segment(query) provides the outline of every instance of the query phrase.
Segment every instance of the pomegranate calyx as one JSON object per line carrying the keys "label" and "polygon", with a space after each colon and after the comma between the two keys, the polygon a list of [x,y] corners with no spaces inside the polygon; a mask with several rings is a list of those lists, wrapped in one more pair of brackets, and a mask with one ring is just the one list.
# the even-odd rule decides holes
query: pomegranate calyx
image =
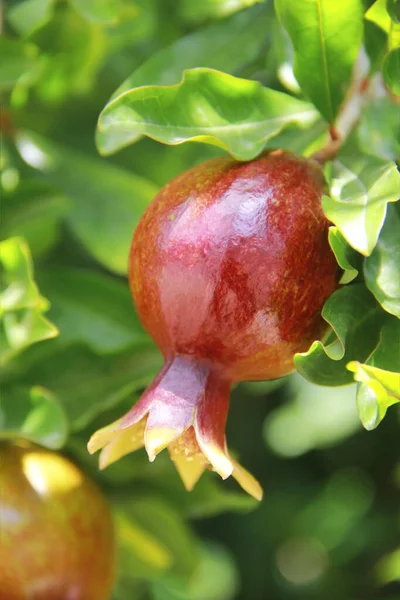
{"label": "pomegranate calyx", "polygon": [[88,447],[90,454],[102,449],[99,462],[101,468],[105,468],[123,456],[144,446],[151,462],[155,460],[158,453],[167,448],[186,489],[191,490],[207,467],[215,471],[224,479],[232,475],[246,492],[261,501],[262,489],[254,477],[230,457],[225,438],[225,427],[229,404],[229,394],[230,382],[226,380],[207,361],[198,361],[188,356],[177,356],[166,363],[153,383],[127,414],[113,423],[95,432],[89,442]]}

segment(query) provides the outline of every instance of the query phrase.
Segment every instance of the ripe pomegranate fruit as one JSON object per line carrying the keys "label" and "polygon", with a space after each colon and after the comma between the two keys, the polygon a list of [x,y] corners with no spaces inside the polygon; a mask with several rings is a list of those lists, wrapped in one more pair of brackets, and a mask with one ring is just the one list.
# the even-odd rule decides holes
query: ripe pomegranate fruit
{"label": "ripe pomegranate fruit", "polygon": [[91,453],[103,447],[100,459],[101,468],[144,445],[151,461],[166,446],[187,488],[191,489],[206,467],[210,466],[224,478],[232,474],[246,491],[258,498],[263,494],[258,482],[230,457],[226,446],[225,429],[231,383],[245,380],[266,380],[282,377],[294,370],[293,355],[305,350],[326,328],[320,313],[325,300],[336,289],[339,273],[335,258],[328,244],[328,222],[321,208],[324,180],[319,164],[283,151],[266,152],[251,162],[238,162],[228,158],[219,158],[205,162],[176,177],[161,190],[145,212],[134,234],[130,259],[129,278],[133,296],[141,321],[164,355],[165,365],[138,402],[124,417],[95,433],[89,443]]}
{"label": "ripe pomegranate fruit", "polygon": [[110,511],[99,489],[71,462],[60,454],[21,441],[16,443],[0,442],[0,600],[106,600],[110,597],[114,574],[114,541],[113,526]]}

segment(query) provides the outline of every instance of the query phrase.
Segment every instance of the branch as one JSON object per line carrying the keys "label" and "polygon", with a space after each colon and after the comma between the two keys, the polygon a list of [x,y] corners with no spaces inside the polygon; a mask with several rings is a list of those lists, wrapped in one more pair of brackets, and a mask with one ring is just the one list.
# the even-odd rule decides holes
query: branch
{"label": "branch", "polygon": [[367,93],[370,87],[370,80],[368,79],[369,61],[364,48],[361,48],[354,67],[353,80],[342,106],[335,125],[330,127],[330,139],[325,147],[313,154],[311,158],[322,164],[334,158],[359,120],[364,106],[366,102]]}

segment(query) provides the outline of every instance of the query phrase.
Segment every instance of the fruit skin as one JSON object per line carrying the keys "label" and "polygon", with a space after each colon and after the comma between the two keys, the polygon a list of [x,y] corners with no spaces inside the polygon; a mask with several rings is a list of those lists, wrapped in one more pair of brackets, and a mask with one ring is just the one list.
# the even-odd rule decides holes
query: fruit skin
{"label": "fruit skin", "polygon": [[16,443],[0,442],[0,600],[106,600],[110,597],[114,576],[114,536],[112,519],[108,506],[99,489],[69,460],[57,453],[21,441]]}
{"label": "fruit skin", "polygon": [[327,326],[320,314],[324,303],[337,287],[340,272],[328,242],[328,223],[320,204],[325,185],[321,169],[317,163],[283,151],[264,152],[257,160],[243,163],[227,158],[219,158],[205,162],[176,177],[160,191],[143,215],[134,234],[130,256],[129,279],[134,302],[143,325],[162,351],[166,363],[139,400],[125,416],[94,434],[89,443],[90,453],[102,448],[99,466],[104,467],[125,454],[145,445],[150,461],[166,446],[187,488],[191,489],[205,468],[210,466],[224,478],[232,474],[247,492],[260,500],[262,492],[258,482],[229,456],[225,439],[225,427],[229,404],[229,390],[232,383],[245,380],[267,380],[285,376],[294,369],[293,354],[307,350],[312,342],[322,336]]}
{"label": "fruit skin", "polygon": [[287,375],[293,368],[293,354],[307,349],[326,327],[320,315],[324,302],[337,286],[338,268],[328,242],[328,222],[321,208],[321,197],[324,187],[322,172],[317,164],[285,152],[270,152],[251,162],[241,163],[225,158],[218,158],[199,165],[177,177],[163,188],[144,214],[136,230],[131,249],[129,277],[134,301],[141,321],[166,358],[178,354],[205,358],[221,366],[229,381],[270,379]]}

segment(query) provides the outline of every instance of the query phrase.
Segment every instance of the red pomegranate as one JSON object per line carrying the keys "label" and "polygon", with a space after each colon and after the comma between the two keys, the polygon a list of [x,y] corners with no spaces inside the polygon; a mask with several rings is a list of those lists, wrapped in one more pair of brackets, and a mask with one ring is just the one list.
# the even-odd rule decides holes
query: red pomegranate
{"label": "red pomegranate", "polygon": [[307,349],[312,341],[321,336],[326,325],[321,317],[322,305],[337,286],[339,271],[328,242],[328,222],[321,208],[324,181],[321,169],[316,163],[283,151],[272,151],[250,162],[238,162],[228,158],[217,158],[198,165],[175,178],[162,189],[145,212],[134,234],[130,258],[129,278],[134,301],[143,325],[162,351],[165,361],[162,369],[134,407],[122,419],[96,432],[88,444],[91,453],[103,447],[100,459],[101,468],[144,445],[151,461],[166,446],[187,488],[192,488],[206,467],[211,467],[224,478],[232,475],[245,490],[260,499],[262,491],[257,481],[231,458],[226,446],[225,431],[231,383],[246,380],[267,380],[285,376],[294,369],[293,355]]}
{"label": "red pomegranate", "polygon": [[0,441],[0,600],[106,600],[110,599],[114,578],[115,562],[114,533],[111,513],[106,501],[97,486],[74,464],[62,455],[21,440],[13,442]]}

